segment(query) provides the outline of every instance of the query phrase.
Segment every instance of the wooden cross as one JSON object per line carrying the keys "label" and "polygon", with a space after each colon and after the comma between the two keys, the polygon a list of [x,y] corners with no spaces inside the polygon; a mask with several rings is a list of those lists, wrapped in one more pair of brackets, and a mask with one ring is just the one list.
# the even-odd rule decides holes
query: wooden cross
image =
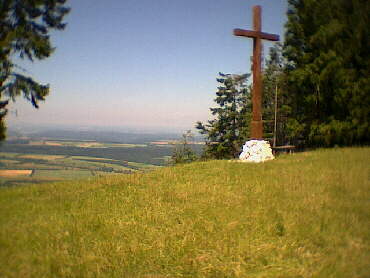
{"label": "wooden cross", "polygon": [[273,41],[279,41],[279,37],[278,35],[261,32],[261,6],[257,5],[258,6],[253,6],[253,30],[234,29],[234,36],[241,36],[251,38],[253,38],[253,81],[252,104],[252,111],[251,134],[251,139],[262,139],[263,137],[262,105],[262,88],[261,59],[262,39]]}

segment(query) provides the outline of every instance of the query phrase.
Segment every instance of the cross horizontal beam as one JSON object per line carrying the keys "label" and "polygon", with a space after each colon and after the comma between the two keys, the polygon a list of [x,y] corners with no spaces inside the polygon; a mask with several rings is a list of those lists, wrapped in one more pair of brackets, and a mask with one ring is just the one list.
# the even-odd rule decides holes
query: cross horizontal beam
{"label": "cross horizontal beam", "polygon": [[234,35],[236,36],[240,36],[254,38],[258,38],[267,40],[272,41],[279,41],[279,35],[271,34],[263,32],[257,31],[248,30],[238,29],[234,29]]}

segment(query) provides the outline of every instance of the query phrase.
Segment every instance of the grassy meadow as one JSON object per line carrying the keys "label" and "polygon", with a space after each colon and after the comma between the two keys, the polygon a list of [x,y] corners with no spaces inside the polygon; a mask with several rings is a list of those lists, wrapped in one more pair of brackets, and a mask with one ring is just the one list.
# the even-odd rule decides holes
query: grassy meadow
{"label": "grassy meadow", "polygon": [[227,161],[210,161],[157,169],[153,172],[99,177],[44,184],[0,188],[0,277],[153,277],[319,277],[370,277],[370,148],[345,148],[339,149],[323,150],[280,156],[275,160],[260,164],[250,164]]}

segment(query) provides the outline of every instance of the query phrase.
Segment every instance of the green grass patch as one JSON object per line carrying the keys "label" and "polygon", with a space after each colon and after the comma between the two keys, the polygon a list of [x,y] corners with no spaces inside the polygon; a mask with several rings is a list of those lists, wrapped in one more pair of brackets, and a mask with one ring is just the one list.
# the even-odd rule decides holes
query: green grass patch
{"label": "green grass patch", "polygon": [[20,155],[18,153],[14,153],[0,152],[0,159],[3,158],[14,158]]}
{"label": "green grass patch", "polygon": [[344,277],[370,277],[370,183],[369,178],[370,148],[345,148],[281,156],[263,164],[251,164],[222,161],[202,162],[179,166],[163,168],[145,174],[119,175],[48,184],[0,189],[0,277],[201,277]]}
{"label": "green grass patch", "polygon": [[159,168],[162,166],[157,166],[155,165],[142,163],[134,162],[128,162],[128,165],[134,167],[139,168],[137,169],[150,170]]}
{"label": "green grass patch", "polygon": [[74,169],[72,170],[35,170],[33,174],[33,178],[37,179],[46,177],[60,179],[68,179],[66,180],[73,179],[80,179],[92,176],[92,172],[88,170],[78,170]]}
{"label": "green grass patch", "polygon": [[90,170],[97,171],[103,169],[107,169],[109,168],[113,170],[111,171],[127,171],[131,170],[131,169],[122,165],[119,165],[112,163],[115,162],[113,159],[111,164],[109,161],[111,160],[95,160],[89,161],[81,159],[77,159],[70,157],[69,158],[65,158],[57,161],[58,164],[66,166],[66,167],[83,168]]}
{"label": "green grass patch", "polygon": [[17,169],[47,169],[52,170],[61,169],[65,168],[63,166],[50,164],[45,163],[45,164],[42,163],[26,162],[19,161],[19,163],[14,165],[9,165],[8,169],[12,168]]}
{"label": "green grass patch", "polygon": [[95,161],[99,162],[99,160],[104,160],[117,161],[117,160],[106,158],[95,157],[85,156],[71,156],[72,159],[81,160],[97,160]]}
{"label": "green grass patch", "polygon": [[62,179],[47,177],[42,177],[36,178],[32,176],[19,176],[15,177],[1,177],[0,180],[0,188],[3,187],[11,187],[27,185],[32,185],[42,183],[50,182],[54,182]]}
{"label": "green grass patch", "polygon": [[1,166],[2,165],[11,165],[19,163],[20,162],[16,160],[4,159],[0,159]]}
{"label": "green grass patch", "polygon": [[82,170],[93,170],[97,171],[102,168],[111,168],[115,171],[126,171],[131,169],[122,165],[116,164],[120,162],[118,160],[94,157],[84,156],[74,156],[52,155],[30,154],[22,154],[16,153],[12,154],[2,153],[0,155],[0,168],[7,169],[7,168],[16,169],[53,169],[74,168]]}

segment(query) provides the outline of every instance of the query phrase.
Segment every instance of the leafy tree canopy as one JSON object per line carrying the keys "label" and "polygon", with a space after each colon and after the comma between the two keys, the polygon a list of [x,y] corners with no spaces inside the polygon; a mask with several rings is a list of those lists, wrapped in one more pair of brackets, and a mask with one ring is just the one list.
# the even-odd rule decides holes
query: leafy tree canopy
{"label": "leafy tree canopy", "polygon": [[38,103],[46,98],[49,92],[49,86],[40,84],[32,78],[19,71],[19,67],[13,62],[15,57],[18,56],[22,59],[27,59],[31,61],[44,59],[50,56],[53,52],[54,48],[51,44],[49,34],[51,30],[63,30],[66,24],[62,22],[64,17],[70,10],[65,5],[66,0],[1,0],[0,3],[0,106],[0,140],[5,139],[5,127],[4,118],[7,112],[6,108],[10,100],[14,100],[18,96],[22,95],[31,102],[34,107],[38,109]]}

